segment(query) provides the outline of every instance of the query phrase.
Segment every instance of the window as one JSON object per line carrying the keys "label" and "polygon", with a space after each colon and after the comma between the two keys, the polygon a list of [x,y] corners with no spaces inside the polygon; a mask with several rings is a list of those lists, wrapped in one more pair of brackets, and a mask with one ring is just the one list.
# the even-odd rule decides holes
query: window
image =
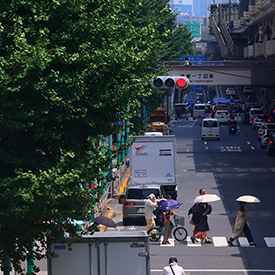
{"label": "window", "polygon": [[218,122],[216,121],[204,121],[203,127],[207,128],[218,127]]}
{"label": "window", "polygon": [[142,188],[138,189],[129,189],[128,191],[128,195],[127,199],[147,199],[147,198],[151,193],[155,194],[156,198],[160,197],[160,194],[158,189]]}

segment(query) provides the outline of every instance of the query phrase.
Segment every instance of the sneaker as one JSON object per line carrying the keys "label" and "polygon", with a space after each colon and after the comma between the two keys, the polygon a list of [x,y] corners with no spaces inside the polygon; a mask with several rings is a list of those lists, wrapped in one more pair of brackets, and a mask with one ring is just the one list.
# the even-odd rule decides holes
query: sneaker
{"label": "sneaker", "polygon": [[248,246],[256,246],[257,243],[252,242],[248,244],[250,245]]}
{"label": "sneaker", "polygon": [[233,242],[229,240],[227,241],[229,245],[230,246],[234,246]]}
{"label": "sneaker", "polygon": [[205,238],[204,243],[211,243],[213,242],[208,239],[206,239]]}

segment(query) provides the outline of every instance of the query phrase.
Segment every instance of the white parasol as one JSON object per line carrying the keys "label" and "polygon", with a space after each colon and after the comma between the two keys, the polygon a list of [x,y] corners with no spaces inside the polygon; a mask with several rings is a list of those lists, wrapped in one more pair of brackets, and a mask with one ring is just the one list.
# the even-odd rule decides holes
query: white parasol
{"label": "white parasol", "polygon": [[215,194],[204,194],[206,195],[201,195],[196,197],[194,200],[195,203],[205,203],[218,201],[221,199]]}
{"label": "white parasol", "polygon": [[236,201],[251,203],[260,203],[260,201],[257,197],[249,195],[243,195],[245,196],[241,196],[236,199]]}

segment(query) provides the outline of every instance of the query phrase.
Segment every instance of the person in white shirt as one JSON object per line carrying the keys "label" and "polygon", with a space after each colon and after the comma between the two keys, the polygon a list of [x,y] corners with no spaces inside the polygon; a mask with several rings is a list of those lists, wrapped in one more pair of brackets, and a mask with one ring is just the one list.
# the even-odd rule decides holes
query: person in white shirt
{"label": "person in white shirt", "polygon": [[147,226],[145,230],[146,230],[147,233],[149,229],[156,225],[155,222],[154,217],[155,217],[153,213],[154,210],[157,205],[157,201],[155,195],[153,193],[148,196],[148,200],[146,200],[145,205],[145,217]]}
{"label": "person in white shirt", "polygon": [[169,265],[165,267],[164,268],[161,274],[162,275],[185,275],[185,273],[182,267],[178,265],[177,261],[178,262],[176,257],[170,257],[169,260]]}

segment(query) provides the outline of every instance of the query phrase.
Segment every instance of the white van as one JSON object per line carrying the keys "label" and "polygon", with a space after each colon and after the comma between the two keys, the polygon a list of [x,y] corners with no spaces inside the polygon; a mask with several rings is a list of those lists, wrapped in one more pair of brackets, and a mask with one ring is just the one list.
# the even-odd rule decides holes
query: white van
{"label": "white van", "polygon": [[206,108],[205,104],[194,104],[193,107],[193,118],[205,118],[206,116]]}
{"label": "white van", "polygon": [[219,121],[215,118],[204,118],[201,125],[201,138],[202,140],[207,139],[215,139],[220,140],[220,128]]}

